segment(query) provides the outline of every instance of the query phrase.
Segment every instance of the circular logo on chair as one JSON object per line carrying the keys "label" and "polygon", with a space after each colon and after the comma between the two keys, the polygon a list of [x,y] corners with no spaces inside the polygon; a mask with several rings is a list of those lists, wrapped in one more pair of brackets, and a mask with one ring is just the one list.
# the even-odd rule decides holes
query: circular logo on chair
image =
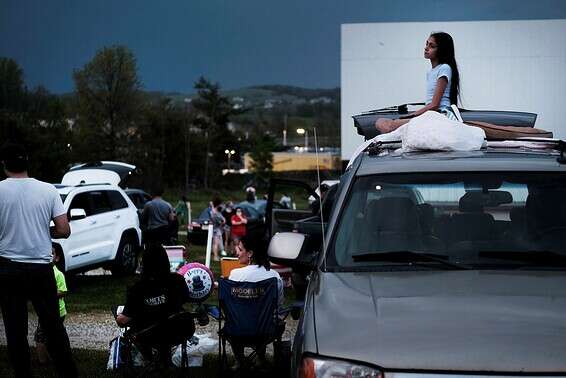
{"label": "circular logo on chair", "polygon": [[189,290],[189,294],[190,298],[196,301],[203,301],[212,293],[214,279],[211,270],[204,265],[199,263],[190,263],[181,267],[178,272],[180,274],[184,277],[186,283]]}

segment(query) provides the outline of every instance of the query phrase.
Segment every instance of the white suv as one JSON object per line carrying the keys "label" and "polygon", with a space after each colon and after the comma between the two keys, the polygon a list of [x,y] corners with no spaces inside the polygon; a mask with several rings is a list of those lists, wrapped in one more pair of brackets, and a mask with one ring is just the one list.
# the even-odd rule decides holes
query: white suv
{"label": "white suv", "polygon": [[62,199],[70,221],[71,233],[69,239],[54,239],[53,241],[63,252],[64,260],[60,266],[67,272],[72,271],[76,272],[85,271],[99,267],[109,268],[113,274],[130,274],[136,271],[138,260],[138,254],[141,244],[141,232],[136,208],[123,190],[117,185],[120,180],[119,175],[111,171],[99,169],[85,169],[69,172],[63,177],[62,184],[56,186]]}

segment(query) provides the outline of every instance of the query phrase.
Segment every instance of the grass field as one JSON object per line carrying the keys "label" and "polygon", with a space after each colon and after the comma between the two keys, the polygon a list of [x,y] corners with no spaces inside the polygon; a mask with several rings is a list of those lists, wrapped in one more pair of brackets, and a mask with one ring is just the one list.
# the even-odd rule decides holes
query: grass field
{"label": "grass field", "polygon": [[[109,352],[105,351],[81,349],[74,349],[73,354],[78,371],[80,377],[121,377],[122,375],[107,370],[106,367]],[[148,376],[163,377],[179,377],[183,376],[198,377],[213,377],[218,376],[218,360],[217,355],[205,355],[202,367],[193,367],[189,368],[188,373],[181,370],[172,368],[164,371],[160,371]],[[34,376],[41,377],[57,377],[52,365],[40,365],[36,358],[35,348],[31,347],[31,365]],[[5,346],[0,346],[0,377],[9,377],[13,375],[9,362],[7,354],[7,350]]]}
{"label": "grass field", "polygon": [[[124,303],[127,287],[132,285],[139,278],[138,276],[118,277],[107,275],[96,276],[79,274],[81,275],[71,276],[67,278],[69,289],[69,293],[65,300],[68,313],[109,312],[112,306]],[[188,246],[188,261],[193,262],[205,263],[205,246]],[[220,267],[219,262],[211,261],[211,268],[216,281],[220,276]],[[217,300],[216,291],[207,299],[206,303],[216,304]],[[181,244],[185,244],[185,239],[181,239]]]}

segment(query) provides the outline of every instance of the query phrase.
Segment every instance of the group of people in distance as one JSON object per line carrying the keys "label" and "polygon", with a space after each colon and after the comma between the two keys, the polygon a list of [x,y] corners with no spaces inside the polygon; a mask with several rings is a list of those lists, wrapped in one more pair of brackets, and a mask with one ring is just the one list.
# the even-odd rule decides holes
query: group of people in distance
{"label": "group of people in distance", "polygon": [[[238,243],[247,233],[248,219],[244,211],[241,207],[235,207],[232,201],[223,202],[219,197],[210,202],[208,210],[210,217],[210,222],[213,228],[212,252],[214,261],[219,261],[221,255],[224,256],[235,253],[235,248]],[[249,187],[246,191],[246,200],[252,203],[255,201],[255,189]]]}

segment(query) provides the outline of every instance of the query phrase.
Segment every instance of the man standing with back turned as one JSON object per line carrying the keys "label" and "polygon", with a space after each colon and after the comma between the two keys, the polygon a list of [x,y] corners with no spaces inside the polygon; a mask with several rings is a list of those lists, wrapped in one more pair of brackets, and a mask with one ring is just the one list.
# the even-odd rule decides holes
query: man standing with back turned
{"label": "man standing with back turned", "polygon": [[[59,316],[59,310],[56,283],[51,264],[51,238],[67,238],[70,234],[70,226],[61,200],[56,189],[51,185],[29,177],[27,173],[28,158],[23,146],[15,144],[5,144],[0,150],[0,159],[8,178],[0,182],[0,302],[7,341],[9,357],[17,378],[31,376],[29,347],[27,338],[28,328],[28,315],[27,302],[30,300],[45,331],[48,351],[54,362],[58,375],[65,377],[73,377],[77,375],[67,334]],[[54,221],[54,226],[50,228],[50,220]]]}
{"label": "man standing with back turned", "polygon": [[170,203],[166,201],[162,198],[163,192],[163,188],[160,186],[155,186],[152,191],[152,200],[147,202],[145,205],[141,215],[142,223],[145,227],[144,243],[147,245],[152,243],[163,244],[168,244],[172,237],[176,237],[177,229],[173,230],[171,229],[171,225],[175,218],[175,213],[173,208]]}

